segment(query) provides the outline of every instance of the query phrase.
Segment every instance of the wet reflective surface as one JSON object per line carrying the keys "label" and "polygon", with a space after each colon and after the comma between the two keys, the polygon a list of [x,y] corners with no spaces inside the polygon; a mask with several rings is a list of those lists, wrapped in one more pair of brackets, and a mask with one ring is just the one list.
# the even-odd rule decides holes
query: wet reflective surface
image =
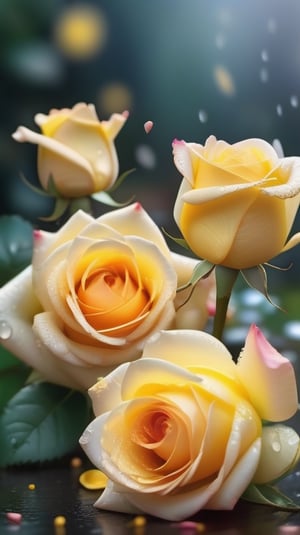
{"label": "wet reflective surface", "polygon": [[[147,517],[145,526],[137,527],[132,524],[133,516],[99,511],[92,506],[100,491],[88,491],[82,488],[77,479],[84,467],[74,469],[66,465],[43,468],[19,469],[11,469],[1,472],[0,481],[0,503],[1,507],[0,528],[1,535],[16,533],[22,535],[81,535],[121,535],[126,534],[147,535],[163,533],[165,535],[191,535],[202,532],[203,533],[231,535],[248,534],[258,535],[278,534],[276,535],[300,534],[300,511],[295,513],[275,509],[267,506],[255,505],[242,501],[230,512],[203,511],[191,520],[199,523],[195,528]],[[282,489],[300,504],[300,472],[296,472],[288,477],[282,485]],[[22,514],[21,524],[10,523],[6,517],[6,512],[18,512]],[[64,527],[54,527],[54,518],[62,514],[67,521]],[[30,491],[29,484],[34,484],[35,488]]]}
{"label": "wet reflective surface", "polygon": [[[99,491],[87,491],[79,484],[79,475],[91,465],[73,468],[69,459],[49,466],[25,468],[12,468],[0,471],[0,535],[12,534],[25,535],[124,535],[128,534],[141,535],[193,535],[198,533],[228,535],[252,534],[257,535],[300,535],[300,464],[294,472],[280,483],[281,490],[299,504],[299,511],[292,512],[261,505],[255,505],[241,500],[232,512],[216,511],[203,511],[191,520],[197,523],[194,527],[160,520],[152,517],[146,517],[146,525],[138,527],[132,523],[134,516],[100,511],[94,508],[93,504],[99,496]],[[280,328],[273,319],[277,312],[262,299],[261,305],[263,313],[261,317],[251,318],[260,326],[271,335],[269,339],[275,347],[292,361],[300,385],[300,351],[299,322],[298,318],[285,316],[286,322],[280,314],[279,321]],[[237,356],[244,342],[245,334],[249,327],[249,319],[252,309],[258,311],[260,303],[250,301],[259,297],[248,290],[244,295],[245,301],[238,310],[239,324],[230,323],[227,330],[228,336],[227,342],[233,355]],[[22,519],[21,524],[12,524],[6,517],[7,512],[21,513]],[[300,411],[288,422],[300,433]],[[55,527],[54,518],[61,515],[66,518],[65,526]],[[243,311],[247,312],[248,316],[243,324]],[[269,323],[264,325],[269,318]]]}

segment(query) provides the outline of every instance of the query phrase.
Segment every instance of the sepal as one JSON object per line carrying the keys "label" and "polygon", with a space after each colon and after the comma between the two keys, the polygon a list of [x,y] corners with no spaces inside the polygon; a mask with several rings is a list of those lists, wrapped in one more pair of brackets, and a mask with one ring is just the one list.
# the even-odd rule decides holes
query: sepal
{"label": "sepal", "polygon": [[271,506],[284,510],[291,511],[300,511],[300,504],[295,503],[293,500],[281,492],[277,487],[270,485],[266,484],[262,485],[255,485],[251,484],[247,489],[242,496],[242,499],[254,503]]}
{"label": "sepal", "polygon": [[280,306],[273,302],[268,292],[268,282],[266,270],[262,264],[261,264],[254,267],[242,270],[241,269],[241,273],[245,281],[249,287],[258,291],[263,294],[270,303],[275,307],[282,310]]}

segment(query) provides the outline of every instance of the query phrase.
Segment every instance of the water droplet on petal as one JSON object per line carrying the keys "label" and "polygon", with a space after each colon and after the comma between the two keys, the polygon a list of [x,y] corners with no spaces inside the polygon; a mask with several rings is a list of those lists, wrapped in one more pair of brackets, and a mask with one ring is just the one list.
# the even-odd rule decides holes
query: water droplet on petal
{"label": "water droplet on petal", "polygon": [[290,103],[292,107],[297,108],[299,104],[298,97],[296,95],[292,95],[290,98]]}
{"label": "water droplet on petal", "polygon": [[6,340],[10,338],[12,334],[12,329],[11,327],[5,320],[1,320],[0,323],[0,339],[2,340]]}
{"label": "water droplet on petal", "polygon": [[279,103],[276,107],[276,112],[278,116],[282,116],[283,110],[282,111],[282,107]]}
{"label": "water droplet on petal", "polygon": [[281,445],[279,441],[273,441],[271,445],[272,448],[274,452],[279,453],[281,449]]}
{"label": "water droplet on petal", "polygon": [[268,51],[264,49],[263,51],[262,49],[261,56],[262,61],[267,62],[269,60],[269,56]]}
{"label": "water droplet on petal", "polygon": [[198,114],[199,119],[201,123],[205,123],[207,121],[208,117],[207,112],[204,110],[200,110]]}

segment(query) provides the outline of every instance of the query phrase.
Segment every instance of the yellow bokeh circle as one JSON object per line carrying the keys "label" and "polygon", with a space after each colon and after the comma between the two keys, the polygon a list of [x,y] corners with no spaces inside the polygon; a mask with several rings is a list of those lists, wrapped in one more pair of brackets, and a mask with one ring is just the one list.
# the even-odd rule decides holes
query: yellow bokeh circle
{"label": "yellow bokeh circle", "polygon": [[74,59],[87,59],[102,50],[105,44],[107,36],[107,22],[105,17],[100,9],[92,6],[78,4],[62,11],[54,27],[54,41],[64,54]]}
{"label": "yellow bokeh circle", "polygon": [[133,100],[133,96],[130,88],[126,85],[120,82],[112,82],[103,86],[100,90],[98,95],[98,99],[99,107],[105,114],[109,114],[117,112],[121,112],[125,110],[129,110],[132,108]]}

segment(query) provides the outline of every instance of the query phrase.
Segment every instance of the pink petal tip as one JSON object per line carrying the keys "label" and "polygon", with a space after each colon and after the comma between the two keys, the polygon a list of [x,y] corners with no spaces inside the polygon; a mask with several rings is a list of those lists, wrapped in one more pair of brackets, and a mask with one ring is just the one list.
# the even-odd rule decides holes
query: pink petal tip
{"label": "pink petal tip", "polygon": [[147,135],[152,129],[154,124],[153,121],[149,121],[151,120],[144,122],[144,129]]}

